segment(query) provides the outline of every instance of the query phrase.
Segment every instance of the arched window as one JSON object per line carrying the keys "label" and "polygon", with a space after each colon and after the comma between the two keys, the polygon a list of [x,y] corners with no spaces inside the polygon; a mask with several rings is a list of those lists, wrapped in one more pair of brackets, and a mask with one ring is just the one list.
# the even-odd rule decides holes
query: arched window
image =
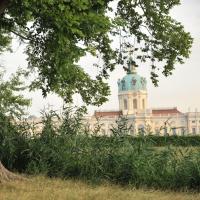
{"label": "arched window", "polygon": [[145,135],[145,129],[144,124],[143,126],[142,124],[138,126],[138,134],[141,135]]}
{"label": "arched window", "polygon": [[176,134],[176,128],[172,128],[172,132],[175,137]]}
{"label": "arched window", "polygon": [[168,130],[166,126],[164,129],[164,136],[167,136],[168,134]]}
{"label": "arched window", "polygon": [[101,131],[102,135],[106,135],[106,130],[105,129],[101,129]]}
{"label": "arched window", "polygon": [[195,136],[196,132],[196,128],[193,127],[192,130],[192,132]]}
{"label": "arched window", "polygon": [[160,134],[160,130],[157,126],[155,129],[155,132],[158,137]]}
{"label": "arched window", "polygon": [[143,109],[145,109],[145,100],[143,98],[142,103]]}
{"label": "arched window", "polygon": [[133,101],[133,109],[137,109],[137,100],[135,98]]}
{"label": "arched window", "polygon": [[134,136],[135,132],[135,128],[133,126],[130,130],[130,135]]}
{"label": "arched window", "polygon": [[[184,136],[185,134],[185,128],[183,126],[181,129],[181,135]],[[200,129],[199,128],[199,130],[200,130]]]}
{"label": "arched window", "polygon": [[127,110],[128,108],[128,106],[127,99],[124,99],[124,110]]}

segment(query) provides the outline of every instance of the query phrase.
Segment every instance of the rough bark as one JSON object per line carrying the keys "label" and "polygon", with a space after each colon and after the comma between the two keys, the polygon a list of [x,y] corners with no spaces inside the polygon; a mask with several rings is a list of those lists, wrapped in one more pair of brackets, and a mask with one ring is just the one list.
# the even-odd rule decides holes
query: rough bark
{"label": "rough bark", "polygon": [[5,181],[18,180],[23,180],[24,178],[9,171],[5,168],[1,162],[0,160],[0,183],[7,182]]}

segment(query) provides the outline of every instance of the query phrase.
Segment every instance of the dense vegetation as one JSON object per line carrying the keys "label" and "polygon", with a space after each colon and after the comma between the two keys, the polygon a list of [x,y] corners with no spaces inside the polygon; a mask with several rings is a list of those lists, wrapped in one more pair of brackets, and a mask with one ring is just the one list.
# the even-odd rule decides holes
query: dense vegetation
{"label": "dense vegetation", "polygon": [[[200,143],[200,137],[160,137],[150,136],[130,137],[122,133],[110,137],[104,136],[90,135],[81,123],[84,109],[79,109],[73,113],[70,109],[66,109],[62,119],[53,112],[43,114],[43,128],[40,134],[30,136],[29,132],[31,128],[27,123],[15,124],[11,123],[7,117],[1,115],[0,122],[2,127],[0,133],[0,159],[7,168],[30,174],[44,174],[51,177],[74,178],[78,178],[98,182],[102,180],[107,180],[114,183],[123,184],[128,184],[137,187],[147,187],[178,190],[186,189],[193,189],[198,190],[200,185],[200,154],[198,150]],[[60,126],[54,125],[55,117],[62,121]]]}

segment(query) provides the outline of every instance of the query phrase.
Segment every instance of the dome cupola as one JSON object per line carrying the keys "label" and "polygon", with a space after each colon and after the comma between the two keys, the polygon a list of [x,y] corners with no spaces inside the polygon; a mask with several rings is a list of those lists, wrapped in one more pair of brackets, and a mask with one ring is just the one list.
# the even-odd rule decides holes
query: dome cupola
{"label": "dome cupola", "polygon": [[135,91],[146,90],[146,86],[147,82],[145,78],[137,74],[132,57],[130,57],[128,61],[128,65],[126,77],[125,75],[121,80],[119,78],[118,83],[118,90],[119,92],[128,91]]}
{"label": "dome cupola", "polygon": [[147,104],[147,87],[146,89],[147,82],[145,78],[141,76],[136,73],[136,69],[132,57],[130,56],[127,62],[127,68],[125,68],[127,72],[126,76],[125,76],[120,80],[118,80],[118,88],[119,108],[121,112],[122,110],[123,115],[134,115],[140,113],[144,113],[146,112]]}

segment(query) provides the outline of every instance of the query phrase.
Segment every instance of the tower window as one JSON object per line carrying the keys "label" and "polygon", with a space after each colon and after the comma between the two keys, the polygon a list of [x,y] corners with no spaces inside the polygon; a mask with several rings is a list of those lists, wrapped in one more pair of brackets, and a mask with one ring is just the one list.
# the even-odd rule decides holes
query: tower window
{"label": "tower window", "polygon": [[133,101],[133,109],[137,109],[137,100],[135,98]]}
{"label": "tower window", "polygon": [[143,98],[142,103],[143,109],[145,109],[145,100]]}
{"label": "tower window", "polygon": [[127,100],[125,98],[124,100],[124,110],[127,110],[128,108]]}

